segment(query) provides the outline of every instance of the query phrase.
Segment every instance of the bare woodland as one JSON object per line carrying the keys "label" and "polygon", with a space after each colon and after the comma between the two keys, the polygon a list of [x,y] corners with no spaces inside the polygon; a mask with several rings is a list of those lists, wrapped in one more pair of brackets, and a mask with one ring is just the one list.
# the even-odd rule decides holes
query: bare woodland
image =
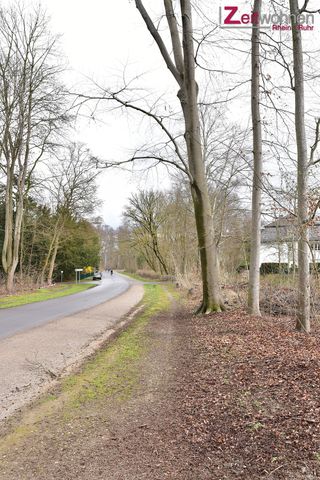
{"label": "bare woodland", "polygon": [[[83,146],[75,145],[64,137],[72,116],[68,113],[66,92],[60,77],[64,67],[59,58],[58,38],[50,34],[47,17],[40,7],[30,13],[18,4],[1,10],[0,35],[0,119],[1,139],[0,146],[2,225],[1,233],[2,269],[7,293],[14,293],[18,278],[21,284],[42,285],[52,283],[57,254],[61,245],[61,236],[64,231],[64,242],[72,233],[72,227],[77,228],[77,224],[84,216],[80,208],[84,203],[84,195],[88,194],[85,203],[85,210],[89,211],[95,201],[92,190],[97,172],[91,160],[92,156]],[[96,233],[97,244],[95,257],[99,256],[99,238]]]}
{"label": "bare woodland", "polygon": [[[297,300],[295,314],[298,330],[308,332],[317,294],[318,265],[310,263],[309,230],[318,218],[319,196],[318,174],[320,129],[319,78],[317,67],[319,55],[307,33],[299,30],[297,16],[306,13],[320,16],[312,1],[253,2],[252,9],[260,16],[263,11],[291,14],[291,29],[281,34],[267,30],[255,19],[251,29],[233,31],[221,28],[213,17],[212,5],[205,1],[193,4],[188,0],[159,2],[159,10],[156,14],[144,1],[135,0],[137,18],[148,34],[156,55],[167,73],[170,89],[163,92],[155,91],[137,76],[131,80],[124,73],[117,85],[93,81],[90,88],[72,92],[61,80],[64,66],[59,60],[59,39],[51,34],[46,16],[40,8],[31,13],[16,5],[1,10],[0,43],[0,113],[1,219],[2,277],[8,293],[12,293],[21,281],[36,285],[52,284],[64,262],[72,266],[76,262],[71,244],[83,234],[92,248],[85,262],[97,268],[115,268],[169,278],[191,290],[195,284],[200,285],[202,293],[201,313],[220,312],[226,305],[222,287],[233,282],[245,289],[246,307],[250,314],[260,317],[268,280],[260,275],[261,229],[265,224],[284,218],[291,222],[298,245],[296,260],[283,277],[275,273],[270,280],[281,290],[283,281],[291,286],[293,296]],[[151,132],[126,158],[110,159],[93,156],[85,145],[73,141],[70,131],[78,116],[89,110],[91,116],[112,114],[125,115]],[[141,188],[128,199],[120,228],[112,228],[94,216],[98,201],[96,193],[98,173],[110,169],[125,168],[142,175],[154,168],[166,173],[172,185],[168,189]]]}

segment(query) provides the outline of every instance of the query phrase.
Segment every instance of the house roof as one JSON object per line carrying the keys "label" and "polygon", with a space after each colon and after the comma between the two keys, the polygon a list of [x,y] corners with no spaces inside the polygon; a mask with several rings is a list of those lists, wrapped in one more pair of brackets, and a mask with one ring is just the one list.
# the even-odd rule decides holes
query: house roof
{"label": "house roof", "polygon": [[281,227],[294,226],[297,220],[296,221],[296,217],[292,216],[290,217],[281,217],[275,220],[269,224],[265,225],[264,228],[274,228]]}
{"label": "house roof", "polygon": [[[299,235],[296,217],[290,216],[292,217],[281,217],[277,219],[271,223],[264,226],[261,233],[261,239],[262,243],[272,243],[297,241]],[[320,241],[320,221],[318,218],[310,228],[309,226],[309,241]]]}

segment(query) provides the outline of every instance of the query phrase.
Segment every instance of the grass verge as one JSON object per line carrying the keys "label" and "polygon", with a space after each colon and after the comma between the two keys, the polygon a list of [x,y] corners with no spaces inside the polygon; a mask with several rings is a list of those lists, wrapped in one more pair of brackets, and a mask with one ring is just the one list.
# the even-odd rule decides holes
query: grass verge
{"label": "grass verge", "polygon": [[159,282],[163,281],[160,277],[152,278],[144,277],[138,274],[125,271],[121,272],[118,273],[120,273],[135,280],[141,281],[144,282]]}
{"label": "grass verge", "polygon": [[[137,274],[125,271],[121,272],[122,273],[120,274],[139,281],[146,282],[152,281],[150,279],[143,277]],[[158,282],[158,279],[157,280]]]}
{"label": "grass verge", "polygon": [[0,309],[9,308],[20,306],[31,303],[39,302],[62,297],[70,295],[84,291],[95,286],[96,285],[84,284],[65,284],[63,285],[59,285],[48,288],[40,289],[34,292],[25,294],[8,296],[0,298]]}
{"label": "grass verge", "polygon": [[81,406],[94,399],[110,397],[119,400],[124,400],[130,396],[133,389],[137,382],[139,374],[138,363],[145,352],[147,347],[146,343],[145,328],[151,317],[168,308],[170,304],[166,288],[156,285],[144,285],[145,294],[142,303],[145,305],[144,310],[126,330],[120,334],[118,338],[107,348],[97,353],[95,357],[88,363],[80,374],[70,376],[63,382],[62,386],[63,392],[67,393],[68,401],[64,404],[72,408]]}
{"label": "grass verge", "polygon": [[146,327],[153,316],[170,308],[171,293],[167,287],[158,285],[144,285],[145,293],[142,301],[143,309],[126,330],[121,333],[113,342],[95,354],[91,360],[86,363],[80,372],[69,376],[62,380],[59,391],[50,394],[43,398],[36,404],[27,410],[19,422],[0,442],[0,452],[3,453],[9,448],[37,433],[43,422],[50,431],[50,422],[55,423],[59,418],[62,423],[68,422],[71,418],[88,415],[88,410],[100,411],[101,402],[105,403],[108,399],[114,401],[122,402],[129,398],[134,390],[139,385],[140,371],[140,363],[148,348]]}

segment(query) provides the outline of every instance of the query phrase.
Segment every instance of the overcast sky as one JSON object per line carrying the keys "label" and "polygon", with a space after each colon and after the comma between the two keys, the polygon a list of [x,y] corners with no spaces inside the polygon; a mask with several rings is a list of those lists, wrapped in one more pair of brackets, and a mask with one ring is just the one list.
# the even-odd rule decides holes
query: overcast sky
{"label": "overcast sky", "polygon": [[[66,78],[67,82],[76,91],[82,91],[92,78],[101,85],[110,86],[115,85],[125,69],[127,79],[131,78],[138,74],[145,74],[139,82],[144,86],[152,86],[152,89],[175,96],[177,89],[140,17],[133,0],[40,0],[50,16],[52,32],[61,34],[61,46],[70,66]],[[84,118],[80,119],[74,137],[87,144],[94,154],[103,159],[125,159],[134,148],[144,143],[144,136],[152,135],[145,125],[135,118],[120,114],[104,115],[101,109],[95,123]],[[104,202],[101,213],[106,223],[115,227],[120,223],[122,210],[130,193],[139,187],[143,187],[145,183],[156,188],[162,188],[169,185],[168,176],[163,172],[149,172],[147,176],[107,170],[100,180],[100,197]],[[249,119],[249,112],[242,100],[233,106],[230,116],[246,126]],[[221,52],[224,57],[215,59],[225,68],[236,69],[237,52]],[[208,12],[213,21],[218,21],[218,6],[226,4],[225,0],[208,2]],[[162,0],[147,0],[146,5],[158,12],[162,11]],[[247,57],[245,66],[240,62],[238,68],[241,75],[251,75]],[[250,7],[251,2],[247,0],[232,2],[232,4],[244,3]],[[38,0],[25,0],[25,4],[38,4]],[[315,37],[319,45],[319,20]],[[317,4],[319,0],[311,0]]]}
{"label": "overcast sky", "polygon": [[[53,32],[62,34],[61,41],[63,50],[73,71],[68,74],[68,80],[81,91],[82,83],[90,84],[86,77],[94,79],[103,85],[110,86],[118,80],[125,67],[128,78],[137,74],[146,72],[149,81],[162,87],[167,84],[170,89],[171,79],[163,67],[160,57],[143,25],[133,2],[128,0],[107,1],[103,0],[41,0],[51,17],[52,28]],[[77,135],[79,140],[87,143],[94,154],[106,159],[124,159],[136,145],[143,142],[139,136],[143,130],[140,125],[125,116],[115,115],[102,115],[100,110],[96,123],[89,122],[85,119],[79,122]],[[168,180],[160,172],[149,173],[148,177],[130,174],[125,172],[108,170],[101,178],[99,195],[104,202],[101,212],[106,223],[115,227],[120,223],[121,212],[129,194],[138,187],[143,187],[145,182],[156,188],[168,184]]]}
{"label": "overcast sky", "polygon": [[[51,18],[50,25],[52,33],[61,35],[60,44],[68,64],[68,71],[65,77],[66,82],[77,92],[82,91],[91,84],[91,79],[109,87],[119,82],[125,70],[127,79],[143,74],[145,85],[149,84],[155,88],[173,90],[173,83],[162,63],[161,58],[142,22],[133,1],[128,0],[54,0],[24,0],[25,7],[42,4]],[[135,147],[143,143],[145,132],[145,125],[130,116],[115,114],[103,114],[101,108],[95,122],[90,121],[85,117],[77,121],[77,131],[71,134],[71,140],[78,140],[87,144],[93,153],[103,159],[125,159]],[[106,224],[116,227],[121,223],[121,213],[129,195],[139,187],[143,188],[146,184],[150,187],[161,188],[169,186],[170,182],[165,172],[148,172],[147,176],[137,173],[133,175],[123,171],[113,171],[107,170],[100,178],[99,196],[103,201],[103,205],[98,213],[102,215]],[[158,6],[159,0],[152,0],[152,6]],[[13,0],[3,0],[2,4],[11,4]]]}

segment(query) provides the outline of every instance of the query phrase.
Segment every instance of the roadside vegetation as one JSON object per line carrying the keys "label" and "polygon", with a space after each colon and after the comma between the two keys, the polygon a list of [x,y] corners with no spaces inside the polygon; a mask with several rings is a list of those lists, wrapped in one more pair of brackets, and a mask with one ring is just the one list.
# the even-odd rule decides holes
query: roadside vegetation
{"label": "roadside vegetation", "polygon": [[19,480],[22,468],[26,479],[36,480],[62,478],[86,480],[125,478],[141,478],[187,480],[202,479],[259,480],[316,479],[320,476],[319,451],[320,429],[317,419],[319,407],[315,399],[315,391],[320,388],[318,371],[320,362],[318,346],[320,335],[318,325],[309,336],[297,335],[289,318],[253,317],[238,309],[217,314],[195,316],[193,312],[201,294],[192,294],[188,303],[170,310],[170,300],[175,290],[162,285],[145,285],[145,295],[136,317],[125,331],[91,358],[79,372],[63,379],[58,386],[34,405],[2,426],[2,439],[0,443],[0,475],[7,480]]}
{"label": "roadside vegetation", "polygon": [[120,271],[119,273],[120,273],[135,280],[146,282],[150,281],[157,282],[168,281],[172,280],[173,277],[166,276],[162,276],[159,274],[149,270],[143,271],[138,270],[137,272]]}
{"label": "roadside vegetation", "polygon": [[49,300],[63,297],[82,292],[96,286],[93,284],[63,284],[61,285],[55,285],[48,288],[43,288],[31,293],[1,297],[0,300],[0,309],[10,308],[20,306],[27,304]]}
{"label": "roadside vegetation", "polygon": [[[317,54],[311,63],[306,56],[300,30],[297,34],[260,45],[260,24],[253,25],[251,42],[226,37],[228,30],[209,27],[211,12],[205,14],[193,6],[189,0],[174,4],[171,0],[160,1],[158,13],[149,11],[142,0],[134,1],[141,27],[150,33],[164,69],[170,72],[173,82],[162,91],[159,85],[155,89],[138,74],[131,79],[121,75],[113,85],[93,82],[73,93],[63,83],[66,62],[61,54],[58,35],[51,32],[49,19],[40,3],[36,8],[24,6],[13,0],[0,11],[0,137],[0,246],[1,252],[0,291],[9,294],[50,285],[61,278],[72,279],[75,269],[123,269],[128,272],[148,271],[157,278],[174,278],[178,284],[190,290],[196,286],[203,290],[198,312],[222,311],[224,307],[223,286],[240,268],[250,270],[250,281],[246,283],[247,310],[260,316],[260,267],[261,221],[285,219],[291,233],[284,243],[290,242],[299,284],[295,290],[297,330],[310,331],[310,289],[309,250],[308,230],[316,226],[319,207],[319,174],[320,123],[317,97],[310,103],[309,93],[318,91]],[[96,156],[85,144],[72,138],[79,113],[100,121],[100,116],[116,109],[132,113],[132,122],[150,122],[150,137],[143,133],[132,157],[106,161]],[[130,195],[123,210],[122,224],[115,230],[95,215],[100,202],[97,196],[97,178],[103,169],[124,167],[129,166],[141,175],[153,168],[166,169],[170,180],[169,188],[141,188]],[[224,71],[221,52],[237,52],[239,60],[227,56],[231,71]],[[290,0],[290,12],[307,12],[309,0],[298,10],[298,0]],[[249,106],[248,84],[251,84],[251,109],[245,108],[239,117],[239,99]],[[281,2],[271,2],[277,14],[282,13]],[[253,6],[258,18],[262,2],[255,0]],[[163,18],[165,26],[161,33],[157,29],[158,18]],[[298,242],[301,255],[294,255],[293,245]],[[262,164],[272,164],[271,172],[262,170]],[[193,29],[192,16],[202,28]],[[312,115],[303,114],[312,105]],[[280,241],[278,246],[280,263],[282,246]],[[253,143],[247,126],[252,126]],[[315,243],[313,257],[320,245]],[[290,272],[289,257],[285,262]]]}
{"label": "roadside vegetation", "polygon": [[160,312],[168,310],[170,303],[169,293],[167,289],[156,285],[144,285],[145,294],[140,306],[143,310],[137,316],[134,321],[115,341],[100,352],[86,365],[81,373],[69,377],[62,382],[62,394],[64,398],[64,406],[66,414],[72,414],[74,408],[84,406],[92,400],[106,400],[110,398],[121,401],[129,397],[138,385],[139,381],[139,365],[148,350],[148,345],[145,330],[146,326],[152,317]]}
{"label": "roadside vegetation", "polygon": [[[96,269],[123,270],[125,275],[143,282],[174,279],[174,285],[146,285],[141,310],[128,328],[91,358],[80,371],[64,379],[52,393],[8,424],[0,446],[4,479],[19,479],[29,467],[28,479],[61,479],[134,478],[189,480],[202,479],[320,479],[319,369],[320,255],[320,113],[319,92],[319,52],[313,30],[305,39],[297,21],[306,14],[319,18],[315,0],[264,1],[254,0],[250,40],[247,32],[219,28],[208,2],[162,0],[152,9],[144,0],[124,3],[137,9],[136,27],[151,35],[154,54],[171,78],[171,84],[150,81],[149,72],[159,72],[160,64],[142,64],[148,57],[142,46],[133,70],[127,69],[115,80],[113,64],[105,79],[95,73],[95,81],[87,78],[76,93],[62,83],[66,75],[58,37],[50,33],[49,20],[41,6],[29,8],[13,0],[0,9],[0,292],[7,296],[0,299],[0,309],[65,296],[93,287],[89,284],[49,287],[57,280],[73,279],[76,268],[89,275]],[[136,174],[141,186],[152,168],[159,174],[159,188],[141,188],[130,194],[117,229],[107,225],[98,216],[97,178],[102,169],[123,168]],[[137,133],[131,139],[122,134],[120,155],[113,156],[106,150],[99,159],[82,143],[72,138],[77,116],[85,115],[93,125],[109,125],[104,114],[112,114],[124,112],[131,131]],[[260,21],[265,7],[274,11],[274,16],[290,13],[291,28],[279,36],[272,28],[269,35]],[[170,310],[170,301],[178,296],[178,288],[186,292],[189,304],[178,311]],[[263,240],[262,232],[272,219],[274,231]],[[167,174],[171,184],[161,182],[162,170]]]}
{"label": "roadside vegetation", "polygon": [[[142,191],[133,197],[132,201],[124,211],[124,217],[123,224],[116,229],[109,227],[102,232],[102,244],[103,254],[114,267],[139,280],[146,279],[173,279],[181,285],[189,289],[195,284],[201,285],[201,269],[199,261],[196,230],[192,209],[192,200],[185,181],[181,178],[168,192],[152,191]],[[211,197],[212,202],[215,206],[216,231],[215,241],[219,247],[222,279],[228,275],[234,275],[238,267],[243,264],[247,265],[250,246],[249,235],[250,219],[246,211],[240,211],[240,198],[232,191],[223,191],[213,190]],[[224,173],[232,179],[234,171]],[[142,202],[138,208],[138,200]]]}
{"label": "roadside vegetation", "polygon": [[139,388],[140,370],[141,364],[149,348],[148,336],[146,332],[146,328],[152,318],[162,312],[168,311],[170,307],[172,296],[170,287],[155,285],[144,285],[145,294],[137,310],[137,314],[127,328],[98,352],[77,372],[62,379],[60,385],[25,412],[19,420],[18,424],[14,423],[0,441],[0,453],[5,455],[6,449],[24,442],[37,444],[37,437],[45,426],[50,430],[50,423],[61,422],[61,429],[68,429],[68,422],[76,418],[86,419],[88,410],[100,411],[102,401],[105,405],[109,402],[122,402],[129,399],[133,392]]}
{"label": "roadside vegetation", "polygon": [[96,179],[99,173],[93,155],[83,143],[73,141],[71,134],[74,118],[70,113],[66,89],[62,81],[66,61],[61,54],[58,36],[50,31],[48,17],[40,4],[35,7],[23,5],[18,2],[10,2],[0,10],[0,157],[0,247],[1,251],[0,288],[10,294],[52,284],[62,273],[65,280],[73,278],[74,268],[84,268],[90,265],[99,266],[100,256],[100,238],[93,217],[98,202]]}

